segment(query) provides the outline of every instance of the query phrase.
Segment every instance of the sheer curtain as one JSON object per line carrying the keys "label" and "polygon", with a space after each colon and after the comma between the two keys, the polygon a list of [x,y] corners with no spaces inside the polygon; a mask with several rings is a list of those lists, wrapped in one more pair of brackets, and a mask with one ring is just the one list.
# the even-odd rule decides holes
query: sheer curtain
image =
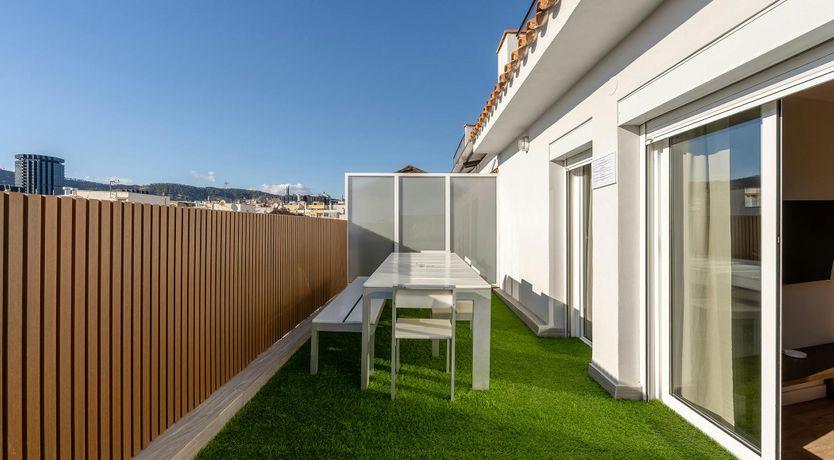
{"label": "sheer curtain", "polygon": [[678,146],[686,151],[680,153],[682,181],[682,266],[679,293],[682,304],[680,311],[682,326],[677,336],[680,353],[680,396],[729,422],[734,423],[734,410],[732,332],[732,265],[730,163],[729,147],[714,152],[710,145],[717,141],[725,146],[724,140],[700,138]]}

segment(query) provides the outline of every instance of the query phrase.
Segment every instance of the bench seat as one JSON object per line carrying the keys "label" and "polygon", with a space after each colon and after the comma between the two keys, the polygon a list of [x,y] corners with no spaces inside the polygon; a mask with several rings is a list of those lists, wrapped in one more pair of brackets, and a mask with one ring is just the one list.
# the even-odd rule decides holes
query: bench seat
{"label": "bench seat", "polygon": [[[310,368],[311,374],[316,374],[318,369],[318,332],[351,332],[362,333],[362,317],[363,301],[362,296],[363,286],[368,277],[358,277],[330,301],[316,316],[312,321],[311,342],[311,361]],[[382,311],[384,303],[384,299],[371,299],[370,311],[371,335],[373,337],[374,332]]]}

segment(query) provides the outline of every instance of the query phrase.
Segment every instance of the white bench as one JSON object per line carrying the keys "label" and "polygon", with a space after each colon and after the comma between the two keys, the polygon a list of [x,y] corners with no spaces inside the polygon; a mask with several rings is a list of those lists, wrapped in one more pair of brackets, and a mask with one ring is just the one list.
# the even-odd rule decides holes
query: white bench
{"label": "white bench", "polygon": [[[329,302],[312,321],[310,369],[311,374],[316,374],[318,370],[318,356],[319,352],[318,337],[318,332],[351,332],[362,333],[362,295],[363,285],[369,277],[358,277]],[[384,299],[373,299],[371,303],[370,328],[370,343],[374,344],[374,337],[376,326],[383,309]],[[370,349],[371,359],[374,357],[373,344]]]}

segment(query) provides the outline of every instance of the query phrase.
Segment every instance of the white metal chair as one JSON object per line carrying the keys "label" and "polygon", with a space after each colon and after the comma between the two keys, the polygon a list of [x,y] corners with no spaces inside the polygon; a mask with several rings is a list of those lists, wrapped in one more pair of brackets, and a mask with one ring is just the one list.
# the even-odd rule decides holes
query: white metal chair
{"label": "white metal chair", "polygon": [[[451,375],[451,400],[454,400],[455,364],[455,329],[454,325],[456,320],[455,295],[454,288],[447,286],[407,286],[403,285],[395,287],[393,295],[392,308],[391,361],[391,387],[390,391],[391,399],[395,399],[395,390],[396,374],[400,367],[400,341],[413,339],[422,340],[447,340],[447,358],[446,369]],[[450,309],[451,319],[429,318],[397,318],[397,311],[403,309],[432,309],[441,308]]]}
{"label": "white metal chair", "polygon": [[[472,330],[473,321],[474,301],[470,299],[456,299],[455,306],[456,321],[468,321],[469,323],[470,330]],[[431,317],[441,319],[452,319],[452,309],[448,308],[432,308]],[[436,358],[439,354],[439,340],[432,340],[432,356]]]}

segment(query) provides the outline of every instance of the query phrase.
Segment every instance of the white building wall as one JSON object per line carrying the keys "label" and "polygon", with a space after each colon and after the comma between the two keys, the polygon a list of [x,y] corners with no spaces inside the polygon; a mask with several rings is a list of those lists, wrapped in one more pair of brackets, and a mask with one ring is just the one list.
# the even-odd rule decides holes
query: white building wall
{"label": "white building wall", "polygon": [[[719,1],[666,1],[522,133],[530,137],[530,151],[524,154],[512,143],[496,156],[499,169],[499,277],[505,290],[544,320],[561,324],[564,313],[562,307],[567,300],[564,238],[566,234],[564,168],[549,159],[560,152],[549,152],[550,144],[591,119],[593,156],[598,158],[612,152],[617,152],[617,184],[593,190],[593,255],[592,292],[594,319],[593,365],[609,378],[619,396],[639,398],[645,389],[642,341],[645,334],[644,298],[645,274],[643,236],[644,145],[637,126],[619,127],[619,105],[622,100],[655,78],[773,3],[767,0]],[[493,160],[481,164],[481,172],[490,172],[497,162]]]}

